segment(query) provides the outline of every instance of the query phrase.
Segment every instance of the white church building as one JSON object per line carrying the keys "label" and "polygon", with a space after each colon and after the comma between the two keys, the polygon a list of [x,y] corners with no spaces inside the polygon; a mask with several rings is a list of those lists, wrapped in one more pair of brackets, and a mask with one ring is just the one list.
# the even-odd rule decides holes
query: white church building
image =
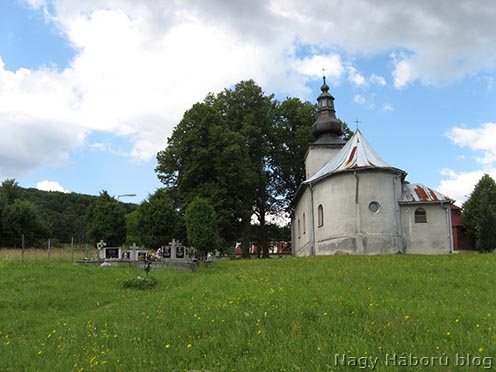
{"label": "white church building", "polygon": [[309,145],[305,160],[306,179],[300,186],[293,201],[292,230],[292,245],[293,255],[300,256],[343,254],[369,255],[402,253],[417,254],[434,254],[451,253],[453,249],[451,206],[454,200],[421,184],[406,182],[406,172],[387,163],[377,154],[359,130],[347,141],[342,140],[343,126],[336,116],[334,106],[334,98],[330,93],[325,78],[318,101],[317,119],[311,128],[316,141]]}

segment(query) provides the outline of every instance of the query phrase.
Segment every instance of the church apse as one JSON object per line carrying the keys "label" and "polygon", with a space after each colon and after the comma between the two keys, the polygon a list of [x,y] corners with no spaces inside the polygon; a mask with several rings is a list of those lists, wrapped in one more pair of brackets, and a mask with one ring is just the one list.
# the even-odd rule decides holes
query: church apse
{"label": "church apse", "polygon": [[[362,254],[366,255],[404,253],[447,253],[452,252],[451,222],[449,210],[453,200],[432,189],[419,184],[411,184],[406,181],[406,172],[387,163],[379,156],[359,130],[346,143],[338,137],[340,132],[334,109],[334,97],[328,93],[329,88],[323,79],[322,94],[318,97],[319,107],[317,118],[312,130],[317,140],[309,145],[305,161],[307,178],[300,186],[293,201],[293,254],[299,256],[341,254]],[[424,224],[416,223],[412,212],[415,206],[424,208],[428,217]]]}

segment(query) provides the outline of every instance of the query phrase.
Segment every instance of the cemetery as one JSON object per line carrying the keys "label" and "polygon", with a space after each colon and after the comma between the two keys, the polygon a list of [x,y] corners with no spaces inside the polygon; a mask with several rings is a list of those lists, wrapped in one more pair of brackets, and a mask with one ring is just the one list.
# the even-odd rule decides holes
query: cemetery
{"label": "cemetery", "polygon": [[151,269],[170,269],[178,271],[196,271],[198,264],[196,257],[196,252],[194,248],[186,247],[179,241],[174,239],[167,245],[161,247],[154,251],[138,246],[134,243],[131,247],[119,246],[120,247],[109,246],[102,240],[96,244],[96,250],[94,258],[85,257],[84,259],[76,261],[77,263],[92,264],[103,266],[134,266],[138,268],[144,268],[147,263]]}

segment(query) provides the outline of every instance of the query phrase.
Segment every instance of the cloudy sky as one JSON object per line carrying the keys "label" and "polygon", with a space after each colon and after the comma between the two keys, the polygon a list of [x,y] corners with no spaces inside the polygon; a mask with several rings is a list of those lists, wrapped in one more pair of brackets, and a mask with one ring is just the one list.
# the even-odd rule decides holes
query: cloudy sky
{"label": "cloudy sky", "polygon": [[496,176],[496,1],[368,0],[229,0],[2,0],[0,6],[0,179],[16,178],[21,186],[97,195],[103,189],[115,196],[132,193],[138,195],[125,201],[140,202],[161,186],[154,171],[156,152],[165,148],[167,138],[186,110],[212,92],[216,93],[242,80],[253,79],[268,94],[274,93],[278,99],[296,97],[314,102],[319,93],[323,66],[334,96],[337,115],[354,129],[358,120],[361,131],[385,161],[408,172],[407,181],[422,183],[456,199],[460,205],[484,173]]}

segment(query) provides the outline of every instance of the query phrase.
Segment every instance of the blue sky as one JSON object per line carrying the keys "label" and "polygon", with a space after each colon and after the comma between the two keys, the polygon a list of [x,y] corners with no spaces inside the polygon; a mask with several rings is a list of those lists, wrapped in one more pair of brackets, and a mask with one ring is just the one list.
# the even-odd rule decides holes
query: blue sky
{"label": "blue sky", "polygon": [[125,200],[139,203],[161,186],[154,171],[156,153],[166,147],[166,139],[187,109],[211,92],[218,92],[242,80],[253,79],[269,94],[274,93],[278,99],[296,97],[314,102],[319,93],[323,66],[335,101],[337,115],[354,129],[358,118],[361,131],[384,160],[408,173],[407,180],[424,184],[456,199],[460,205],[485,172],[496,178],[496,93],[494,83],[496,72],[496,3],[483,1],[348,1],[326,0],[318,1],[288,0],[226,1],[216,0],[195,1],[71,0],[6,0],[0,3],[0,180],[13,177],[23,186],[96,195],[105,188],[111,195],[137,194]]}

